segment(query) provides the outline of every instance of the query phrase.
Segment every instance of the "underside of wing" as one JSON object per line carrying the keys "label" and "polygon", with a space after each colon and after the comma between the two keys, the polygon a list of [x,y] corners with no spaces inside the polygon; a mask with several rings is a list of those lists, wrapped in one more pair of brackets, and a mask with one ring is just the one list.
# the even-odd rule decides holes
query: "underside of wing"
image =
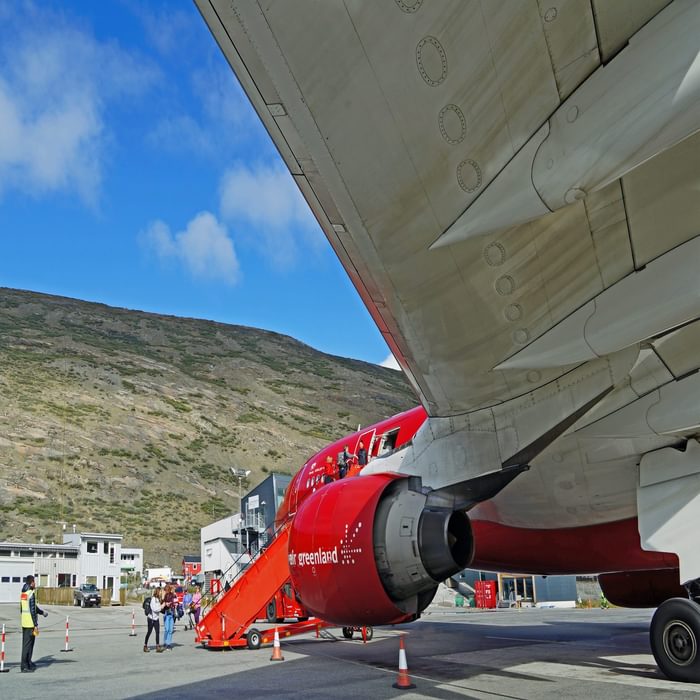
{"label": "underside of wing", "polygon": [[[638,1],[492,2],[488,0],[259,1],[196,0],[201,11],[381,331],[432,416],[452,416],[502,403],[551,383],[582,363],[658,337],[699,317],[698,269],[700,198],[697,39],[700,34],[700,7],[693,3]],[[676,343],[674,361],[685,372],[690,361]]]}

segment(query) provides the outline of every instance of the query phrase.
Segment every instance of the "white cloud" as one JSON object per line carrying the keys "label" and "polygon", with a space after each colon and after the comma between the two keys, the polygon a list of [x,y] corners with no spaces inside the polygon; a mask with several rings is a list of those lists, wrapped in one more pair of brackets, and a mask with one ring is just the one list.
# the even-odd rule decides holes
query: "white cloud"
{"label": "white cloud", "polygon": [[222,218],[240,228],[241,235],[262,251],[275,267],[291,267],[299,258],[301,246],[305,244],[318,249],[322,244],[323,239],[316,221],[287,169],[283,166],[269,166],[260,164],[255,166],[238,165],[225,173],[220,184],[220,206]]}
{"label": "white cloud", "polygon": [[16,6],[14,11],[3,23],[0,45],[0,194],[13,186],[37,194],[52,191],[77,192],[83,200],[94,204],[99,194],[109,133],[106,123],[107,111],[113,103],[143,92],[153,81],[156,72],[146,62],[138,60],[112,43],[99,42],[86,31],[69,25],[62,15],[53,14],[43,6],[24,3]]}
{"label": "white cloud", "polygon": [[183,264],[195,278],[223,281],[228,284],[235,284],[239,278],[239,264],[232,241],[225,226],[219,222],[213,214],[205,211],[198,214],[188,223],[185,229],[173,234],[167,224],[159,220],[152,223],[143,234],[144,243],[162,259],[177,259]]}
{"label": "white cloud", "polygon": [[192,152],[202,155],[212,155],[215,151],[215,147],[211,132],[202,127],[193,117],[183,114],[163,117],[147,135],[148,141],[156,147],[175,152]]}
{"label": "white cloud", "polygon": [[173,3],[163,6],[159,9],[152,4],[148,4],[138,0],[127,0],[126,5],[141,21],[148,35],[150,41],[160,53],[166,56],[173,56],[188,47],[196,29],[193,25],[193,14],[181,10],[177,10]]}
{"label": "white cloud", "polygon": [[[168,111],[149,132],[148,140],[154,147],[177,153],[187,152],[197,156],[225,161],[235,149],[244,144],[258,152],[274,153],[268,137],[228,64],[218,54],[211,60],[203,59],[206,65],[193,71],[190,63],[182,68],[189,73],[189,88],[191,95],[185,104],[181,104],[182,95],[172,93]],[[220,53],[213,41],[212,46]]]}
{"label": "white cloud", "polygon": [[392,369],[399,370],[401,369],[398,363],[393,354],[390,353],[386,359],[380,363],[380,366]]}

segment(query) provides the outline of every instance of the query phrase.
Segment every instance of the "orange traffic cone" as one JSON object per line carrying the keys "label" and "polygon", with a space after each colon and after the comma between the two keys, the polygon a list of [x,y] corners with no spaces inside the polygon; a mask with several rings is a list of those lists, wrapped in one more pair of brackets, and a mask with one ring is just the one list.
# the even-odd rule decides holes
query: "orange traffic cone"
{"label": "orange traffic cone", "polygon": [[283,661],[284,657],[282,655],[278,631],[276,628],[275,630],[273,646],[273,651],[270,661]]}
{"label": "orange traffic cone", "polygon": [[397,681],[392,686],[393,688],[400,689],[412,689],[416,687],[415,684],[411,683],[408,671],[403,634],[400,637],[399,662],[399,673]]}

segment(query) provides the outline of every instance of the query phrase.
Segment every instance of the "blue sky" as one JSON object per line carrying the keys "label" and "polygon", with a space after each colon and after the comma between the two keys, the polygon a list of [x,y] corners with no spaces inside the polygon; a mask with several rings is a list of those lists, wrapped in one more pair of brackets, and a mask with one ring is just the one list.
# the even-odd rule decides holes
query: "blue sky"
{"label": "blue sky", "polygon": [[0,0],[0,286],[50,293],[134,309],[248,325],[288,334],[325,352],[381,363],[390,353],[192,2],[123,0],[33,2]]}

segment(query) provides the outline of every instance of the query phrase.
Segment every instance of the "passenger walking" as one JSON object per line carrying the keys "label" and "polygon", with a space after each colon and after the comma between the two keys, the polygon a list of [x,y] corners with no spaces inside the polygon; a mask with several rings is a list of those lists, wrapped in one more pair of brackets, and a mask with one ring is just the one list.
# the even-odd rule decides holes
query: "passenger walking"
{"label": "passenger walking", "polygon": [[172,639],[174,627],[174,623],[177,604],[177,596],[170,584],[168,584],[165,589],[162,604],[162,609],[164,617],[164,645],[165,649],[172,650]]}
{"label": "passenger walking", "polygon": [[35,590],[35,579],[33,575],[28,575],[25,579],[25,583],[22,588],[20,599],[21,622],[22,632],[21,672],[33,672],[37,666],[32,662],[32,657],[35,639],[39,632],[38,621],[38,614],[47,617],[48,613],[39,608],[36,601]]}
{"label": "passenger walking", "polygon": [[148,642],[152,631],[155,631],[156,648],[156,652],[160,653],[164,650],[160,645],[160,619],[162,592],[161,589],[156,589],[150,599],[149,608],[151,610],[147,614],[147,623],[148,627],[144,642],[144,652],[149,652]]}
{"label": "passenger walking", "polygon": [[198,584],[192,597],[192,608],[194,613],[195,625],[199,624],[200,615],[201,611],[201,602],[202,596],[201,592],[201,588]]}
{"label": "passenger walking", "polygon": [[193,594],[189,589],[184,593],[183,600],[183,607],[184,611],[187,615],[187,622],[184,629],[194,629],[194,624],[192,614],[192,600]]}

